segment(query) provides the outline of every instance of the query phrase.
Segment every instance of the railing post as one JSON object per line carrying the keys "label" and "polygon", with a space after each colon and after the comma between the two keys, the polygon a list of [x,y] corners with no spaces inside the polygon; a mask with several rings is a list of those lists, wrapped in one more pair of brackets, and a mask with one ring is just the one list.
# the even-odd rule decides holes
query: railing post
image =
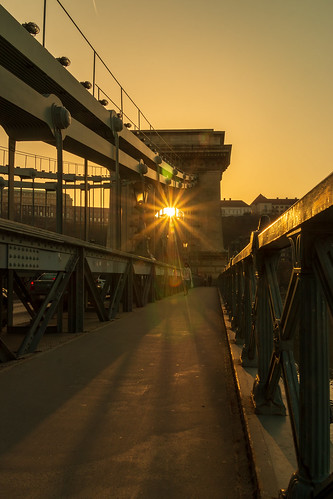
{"label": "railing post", "polygon": [[244,343],[241,355],[241,362],[243,367],[252,367],[257,366],[257,357],[255,352],[251,351],[250,347],[249,349],[252,329],[252,292],[255,291],[251,288],[253,287],[252,280],[253,266],[252,261],[245,260],[243,262],[244,289],[242,317],[243,317],[242,327],[244,336]]}
{"label": "railing post", "polygon": [[237,296],[237,282],[236,267],[232,265],[230,269],[231,273],[231,287],[230,291],[231,291],[230,295],[231,317],[231,326],[234,331],[236,327],[236,318]]}
{"label": "railing post", "polygon": [[120,91],[121,103],[120,109],[122,118],[123,118],[124,112],[123,97],[123,89],[124,88],[120,87]]}
{"label": "railing post", "polygon": [[236,286],[235,299],[236,300],[235,305],[235,311],[233,323],[233,329],[236,334],[236,344],[244,344],[244,333],[242,328],[243,312],[243,300],[244,284],[242,264],[239,263],[235,265],[235,282]]}
{"label": "railing post", "polygon": [[46,1],[48,0],[44,0],[43,13],[43,34],[42,43],[43,47],[45,47],[46,33],[45,28],[46,30]]}
{"label": "railing post", "polygon": [[[324,300],[322,290],[313,268],[313,257],[314,239],[308,234],[301,233],[297,237],[295,247],[300,268],[299,283],[300,287],[299,346],[300,410],[299,435],[299,449],[298,470],[291,478],[288,490],[284,493],[284,497],[297,498],[309,498],[316,497],[316,492],[329,476],[330,466],[330,418],[329,385],[327,305]],[[320,497],[330,497],[329,492]]]}
{"label": "railing post", "polygon": [[272,398],[268,399],[265,395],[270,368],[270,363],[273,350],[273,327],[269,302],[265,261],[267,255],[263,252],[256,250],[255,259],[256,264],[257,286],[257,304],[255,325],[256,339],[258,355],[258,373],[255,379],[252,392],[252,400],[257,414],[269,414],[286,415],[285,407],[282,401],[280,387],[277,386]]}
{"label": "railing post", "polygon": [[[95,94],[96,78],[96,53],[94,49],[93,54],[93,82],[92,87],[93,91],[93,95],[95,98]],[[98,94],[100,94],[99,93],[99,89],[98,90]],[[100,95],[98,95],[98,98],[99,100],[99,96]]]}

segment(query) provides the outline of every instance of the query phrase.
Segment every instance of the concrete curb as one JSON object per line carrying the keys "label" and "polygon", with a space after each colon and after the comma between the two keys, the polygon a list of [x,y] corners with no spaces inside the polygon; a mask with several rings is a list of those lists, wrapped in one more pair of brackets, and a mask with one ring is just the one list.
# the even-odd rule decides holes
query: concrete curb
{"label": "concrete curb", "polygon": [[222,298],[219,292],[222,313],[227,336],[235,383],[238,395],[244,430],[248,444],[249,456],[252,463],[252,469],[258,492],[257,497],[261,499],[277,499],[280,489],[287,488],[291,475],[297,469],[297,465],[289,418],[281,416],[261,416],[255,414],[251,398],[251,393],[257,368],[242,368],[240,358],[242,347],[236,344],[235,334],[232,330]]}
{"label": "concrete curb", "polygon": [[261,499],[262,498],[260,490],[259,475],[255,462],[253,442],[252,442],[245,410],[242,401],[241,389],[236,369],[235,368],[235,361],[233,356],[227,327],[225,319],[225,311],[221,294],[219,288],[218,291],[223,321],[225,326],[226,333],[232,371],[234,376],[234,380],[238,401],[244,433],[247,445],[247,448],[249,459],[251,466],[252,477],[256,490],[256,499]]}

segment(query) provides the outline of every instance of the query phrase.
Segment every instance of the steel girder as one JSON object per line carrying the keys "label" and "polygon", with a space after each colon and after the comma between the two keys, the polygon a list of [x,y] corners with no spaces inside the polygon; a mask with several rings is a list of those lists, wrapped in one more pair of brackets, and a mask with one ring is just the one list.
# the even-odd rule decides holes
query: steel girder
{"label": "steel girder", "polygon": [[34,352],[47,327],[50,320],[53,316],[62,299],[69,282],[69,280],[78,260],[78,256],[76,254],[69,262],[65,270],[58,273],[53,285],[32,321],[28,331],[18,351],[18,356],[28,353]]}
{"label": "steel girder", "polygon": [[[16,140],[38,140],[53,141],[54,127],[52,116],[52,104],[69,111],[72,121],[65,134],[63,130],[64,149],[109,168],[113,168],[115,160],[115,139],[112,129],[112,113],[101,106],[98,100],[86,90],[76,78],[65,68],[0,5],[0,77],[2,82],[0,93],[1,122],[8,134]],[[147,167],[146,177],[154,181],[165,183],[167,177],[173,178],[173,187],[177,188],[178,182],[183,182],[181,171],[174,175],[174,168],[160,158],[161,163],[155,163],[156,153],[125,127],[119,133],[119,162],[123,172],[129,175],[138,175],[138,161],[143,161]],[[159,174],[163,171],[166,176]]]}
{"label": "steel girder", "polygon": [[[84,320],[87,300],[101,321],[107,321],[115,318],[122,302],[122,311],[132,311],[134,298],[137,306],[143,307],[149,302],[175,292],[171,285],[170,279],[175,275],[180,275],[181,270],[163,263],[119,251],[115,251],[67,236],[53,233],[14,222],[0,219],[0,284],[8,286],[10,281],[13,292],[8,294],[7,325],[8,332],[25,331],[25,336],[17,352],[12,352],[2,339],[0,343],[0,361],[4,362],[34,351],[50,326],[52,320],[57,314],[57,330],[61,331],[63,324],[63,302],[67,302],[68,332],[84,332]],[[24,280],[28,276],[44,272],[54,272],[56,277],[51,288],[41,304],[37,305]],[[30,317],[30,323],[23,328],[13,325],[14,314],[13,299],[14,295],[21,301]],[[96,276],[102,273],[106,275],[105,285],[101,290],[96,283]],[[0,313],[2,304],[0,299]]]}

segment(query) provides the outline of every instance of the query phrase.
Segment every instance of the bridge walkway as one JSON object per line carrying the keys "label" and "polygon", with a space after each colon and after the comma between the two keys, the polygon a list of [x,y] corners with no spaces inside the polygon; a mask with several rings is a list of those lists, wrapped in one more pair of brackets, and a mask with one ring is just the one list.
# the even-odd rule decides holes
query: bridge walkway
{"label": "bridge walkway", "polygon": [[178,294],[123,315],[119,319],[99,326],[87,333],[0,370],[0,388],[2,395],[0,437],[1,497],[45,499],[74,498],[86,499],[99,498],[246,498],[257,497],[235,387],[226,334],[216,287],[192,289],[188,296]]}

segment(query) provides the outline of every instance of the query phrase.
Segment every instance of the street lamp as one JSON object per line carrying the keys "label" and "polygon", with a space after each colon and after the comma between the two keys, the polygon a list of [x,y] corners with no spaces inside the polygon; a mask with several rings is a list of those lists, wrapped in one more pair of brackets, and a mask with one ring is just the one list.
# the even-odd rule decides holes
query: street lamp
{"label": "street lamp", "polygon": [[133,184],[133,188],[136,200],[138,206],[141,206],[147,203],[148,197],[149,188],[148,185],[146,185],[144,181],[138,181]]}

